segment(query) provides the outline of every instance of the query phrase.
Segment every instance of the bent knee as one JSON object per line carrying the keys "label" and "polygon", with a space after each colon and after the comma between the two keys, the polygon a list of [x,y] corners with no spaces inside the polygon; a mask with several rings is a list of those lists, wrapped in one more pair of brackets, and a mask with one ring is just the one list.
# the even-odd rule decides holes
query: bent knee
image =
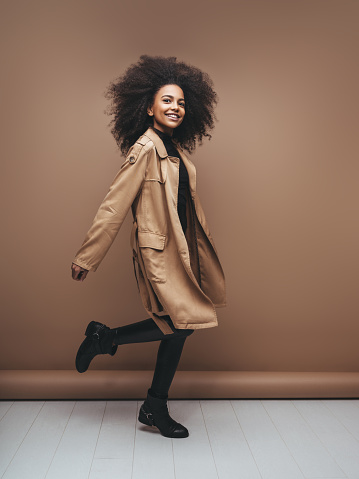
{"label": "bent knee", "polygon": [[178,329],[174,328],[174,332],[173,335],[168,335],[169,337],[168,339],[172,338],[170,337],[182,338],[186,338],[191,335],[194,331],[193,329]]}
{"label": "bent knee", "polygon": [[181,333],[186,337],[190,336],[194,331],[193,329],[183,329],[185,330],[181,330]]}

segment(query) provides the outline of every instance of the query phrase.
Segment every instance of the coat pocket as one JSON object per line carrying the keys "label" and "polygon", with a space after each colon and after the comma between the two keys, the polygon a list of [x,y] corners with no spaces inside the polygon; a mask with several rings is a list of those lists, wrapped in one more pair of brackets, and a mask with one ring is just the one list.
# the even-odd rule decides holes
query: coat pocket
{"label": "coat pocket", "polygon": [[138,242],[140,253],[142,257],[146,272],[147,278],[151,281],[159,283],[164,283],[166,280],[164,251],[166,236],[164,235],[148,232],[138,231]]}

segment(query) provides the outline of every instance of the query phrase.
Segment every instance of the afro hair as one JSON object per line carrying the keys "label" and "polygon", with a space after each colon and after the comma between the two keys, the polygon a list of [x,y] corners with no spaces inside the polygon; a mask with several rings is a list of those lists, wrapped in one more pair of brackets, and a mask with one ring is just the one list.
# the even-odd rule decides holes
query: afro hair
{"label": "afro hair", "polygon": [[214,126],[215,115],[214,108],[217,102],[217,95],[213,88],[213,84],[208,75],[196,67],[177,61],[176,57],[166,57],[142,55],[137,63],[131,65],[123,75],[110,84],[105,94],[111,102],[107,110],[108,115],[114,115],[110,123],[112,133],[121,151],[125,156],[129,149],[148,128],[153,125],[153,119],[147,114],[147,110],[153,103],[155,95],[162,86],[170,84],[177,84],[183,91],[186,103],[186,112],[183,122],[173,132],[173,138],[178,145],[190,152],[194,150],[197,143],[201,144],[203,137],[211,138],[210,131]]}

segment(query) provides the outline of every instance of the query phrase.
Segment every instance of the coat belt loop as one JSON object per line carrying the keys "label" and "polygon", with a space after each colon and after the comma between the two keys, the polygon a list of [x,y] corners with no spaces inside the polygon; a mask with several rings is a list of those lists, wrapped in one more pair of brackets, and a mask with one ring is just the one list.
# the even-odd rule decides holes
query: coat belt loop
{"label": "coat belt loop", "polygon": [[162,159],[160,160],[161,176],[162,183],[164,183],[166,182],[167,174],[167,167],[168,157],[164,158],[166,159]]}
{"label": "coat belt loop", "polygon": [[130,244],[133,251],[133,253],[137,260],[136,244],[137,226],[138,228],[136,219],[134,219],[130,237]]}
{"label": "coat belt loop", "polygon": [[130,242],[132,250],[133,258],[132,256],[135,276],[138,289],[140,291],[139,285],[136,268],[136,261],[138,264],[138,260],[136,248],[137,227],[137,222],[135,218],[134,220],[130,238]]}

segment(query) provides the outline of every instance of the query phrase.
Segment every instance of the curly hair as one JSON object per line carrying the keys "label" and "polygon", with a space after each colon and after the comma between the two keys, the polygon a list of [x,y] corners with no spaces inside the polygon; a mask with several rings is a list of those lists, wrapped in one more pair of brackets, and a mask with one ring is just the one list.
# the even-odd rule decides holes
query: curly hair
{"label": "curly hair", "polygon": [[162,86],[170,84],[176,84],[183,90],[186,103],[186,112],[183,122],[173,132],[173,139],[183,148],[190,152],[194,150],[197,142],[201,145],[203,137],[211,138],[209,131],[213,129],[215,117],[214,108],[217,103],[217,95],[213,88],[213,83],[207,74],[196,67],[177,61],[176,57],[166,57],[142,55],[137,63],[131,65],[124,74],[111,83],[106,91],[105,95],[111,102],[106,112],[114,117],[110,123],[112,133],[122,153],[126,154],[128,150],[146,130],[149,126],[153,125],[153,119],[147,114],[147,110],[153,103],[155,95]]}

